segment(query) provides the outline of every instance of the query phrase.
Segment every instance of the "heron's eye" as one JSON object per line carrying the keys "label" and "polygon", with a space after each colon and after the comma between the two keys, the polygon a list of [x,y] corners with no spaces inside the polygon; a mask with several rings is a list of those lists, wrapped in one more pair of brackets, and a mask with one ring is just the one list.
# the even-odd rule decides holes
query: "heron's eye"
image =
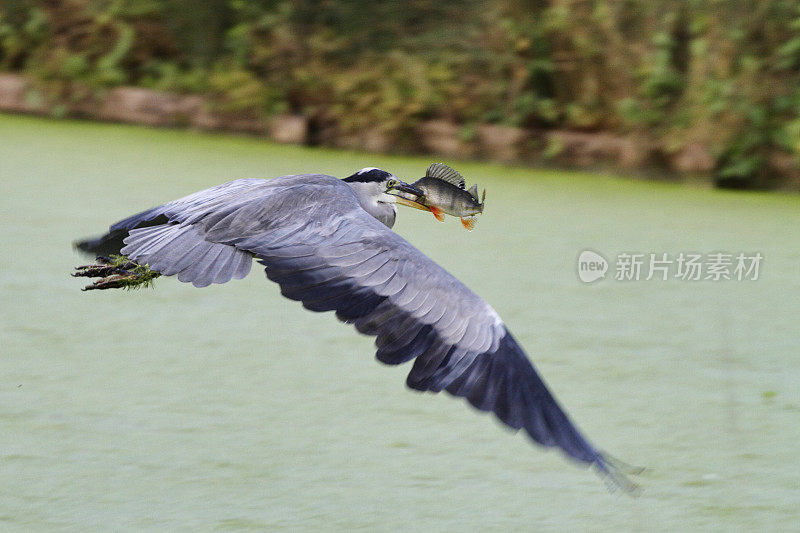
{"label": "heron's eye", "polygon": [[387,189],[391,189],[394,188],[397,184],[397,180],[393,179],[389,179],[387,183]]}

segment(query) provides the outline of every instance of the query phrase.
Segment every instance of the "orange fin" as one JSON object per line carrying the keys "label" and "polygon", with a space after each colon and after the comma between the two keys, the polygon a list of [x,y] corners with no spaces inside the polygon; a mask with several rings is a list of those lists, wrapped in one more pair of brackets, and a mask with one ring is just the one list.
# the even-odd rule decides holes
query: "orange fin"
{"label": "orange fin", "polygon": [[434,206],[429,206],[430,210],[437,220],[441,221],[439,222],[444,222],[445,219],[444,212],[440,209]]}
{"label": "orange fin", "polygon": [[469,216],[471,217],[462,217],[461,220],[463,227],[469,231],[473,230],[475,226],[477,221],[477,217],[473,216]]}

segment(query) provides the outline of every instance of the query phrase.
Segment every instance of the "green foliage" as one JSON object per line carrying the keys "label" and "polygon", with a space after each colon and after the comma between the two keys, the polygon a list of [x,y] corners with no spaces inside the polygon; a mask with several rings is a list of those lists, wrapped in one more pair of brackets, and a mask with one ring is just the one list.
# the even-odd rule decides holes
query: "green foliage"
{"label": "green foliage", "polygon": [[215,97],[216,108],[221,111],[237,113],[251,113],[258,114],[270,109],[274,103],[279,97],[260,81],[251,71],[238,67],[231,67],[226,64],[218,64],[207,79],[208,92]]}
{"label": "green foliage", "polygon": [[141,77],[138,81],[139,85],[152,89],[175,92],[188,93],[202,93],[209,90],[208,76],[208,70],[202,67],[191,67],[183,68],[176,62],[158,59],[152,59],[143,64],[141,68]]}
{"label": "green foliage", "polygon": [[405,2],[302,0],[58,0],[47,2],[8,0],[0,4],[0,69],[30,72],[48,84],[48,99],[80,98],[76,86],[99,88],[130,84],[182,92],[204,92],[220,111],[265,115],[291,110],[343,134],[356,134],[368,128],[377,129],[401,145],[411,139],[416,123],[433,117],[456,122],[467,133],[478,123],[490,123],[535,128],[636,131],[675,151],[688,143],[702,143],[718,158],[717,178],[747,185],[764,181],[768,156],[776,151],[800,154],[800,8],[794,0],[681,1],[671,0],[412,0]]}
{"label": "green foliage", "polygon": [[46,41],[46,32],[47,22],[45,12],[27,3],[11,2],[8,6],[0,5],[0,68],[9,69],[18,69],[24,66],[24,62],[27,51],[41,47]]}
{"label": "green foliage", "polygon": [[142,265],[133,262],[124,255],[111,255],[108,261],[103,261],[100,268],[114,268],[118,269],[115,276],[105,279],[113,279],[115,284],[120,288],[127,290],[132,290],[146,288],[154,288],[155,279],[161,276],[160,273],[152,270],[146,265]]}

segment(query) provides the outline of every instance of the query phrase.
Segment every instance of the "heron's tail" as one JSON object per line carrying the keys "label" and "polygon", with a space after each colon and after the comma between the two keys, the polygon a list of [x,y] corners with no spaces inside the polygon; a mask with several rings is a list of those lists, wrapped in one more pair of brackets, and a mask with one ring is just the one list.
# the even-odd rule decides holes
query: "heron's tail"
{"label": "heron's tail", "polygon": [[98,256],[108,256],[120,254],[120,250],[124,245],[123,240],[129,233],[124,230],[115,230],[98,237],[74,242],[74,247],[82,252]]}
{"label": "heron's tail", "polygon": [[154,226],[169,223],[168,218],[163,214],[164,206],[159,206],[133,215],[114,224],[110,228],[108,233],[98,237],[74,242],[75,248],[83,252],[97,256],[121,255],[121,249],[125,246],[123,241],[132,229]]}

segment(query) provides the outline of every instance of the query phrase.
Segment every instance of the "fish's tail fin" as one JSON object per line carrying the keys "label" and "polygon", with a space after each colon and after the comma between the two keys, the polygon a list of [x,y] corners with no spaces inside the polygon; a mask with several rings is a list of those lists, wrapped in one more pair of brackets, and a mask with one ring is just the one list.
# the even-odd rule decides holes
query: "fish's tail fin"
{"label": "fish's tail fin", "polygon": [[464,228],[469,231],[473,230],[477,222],[477,218],[474,214],[473,216],[461,217],[461,222]]}

